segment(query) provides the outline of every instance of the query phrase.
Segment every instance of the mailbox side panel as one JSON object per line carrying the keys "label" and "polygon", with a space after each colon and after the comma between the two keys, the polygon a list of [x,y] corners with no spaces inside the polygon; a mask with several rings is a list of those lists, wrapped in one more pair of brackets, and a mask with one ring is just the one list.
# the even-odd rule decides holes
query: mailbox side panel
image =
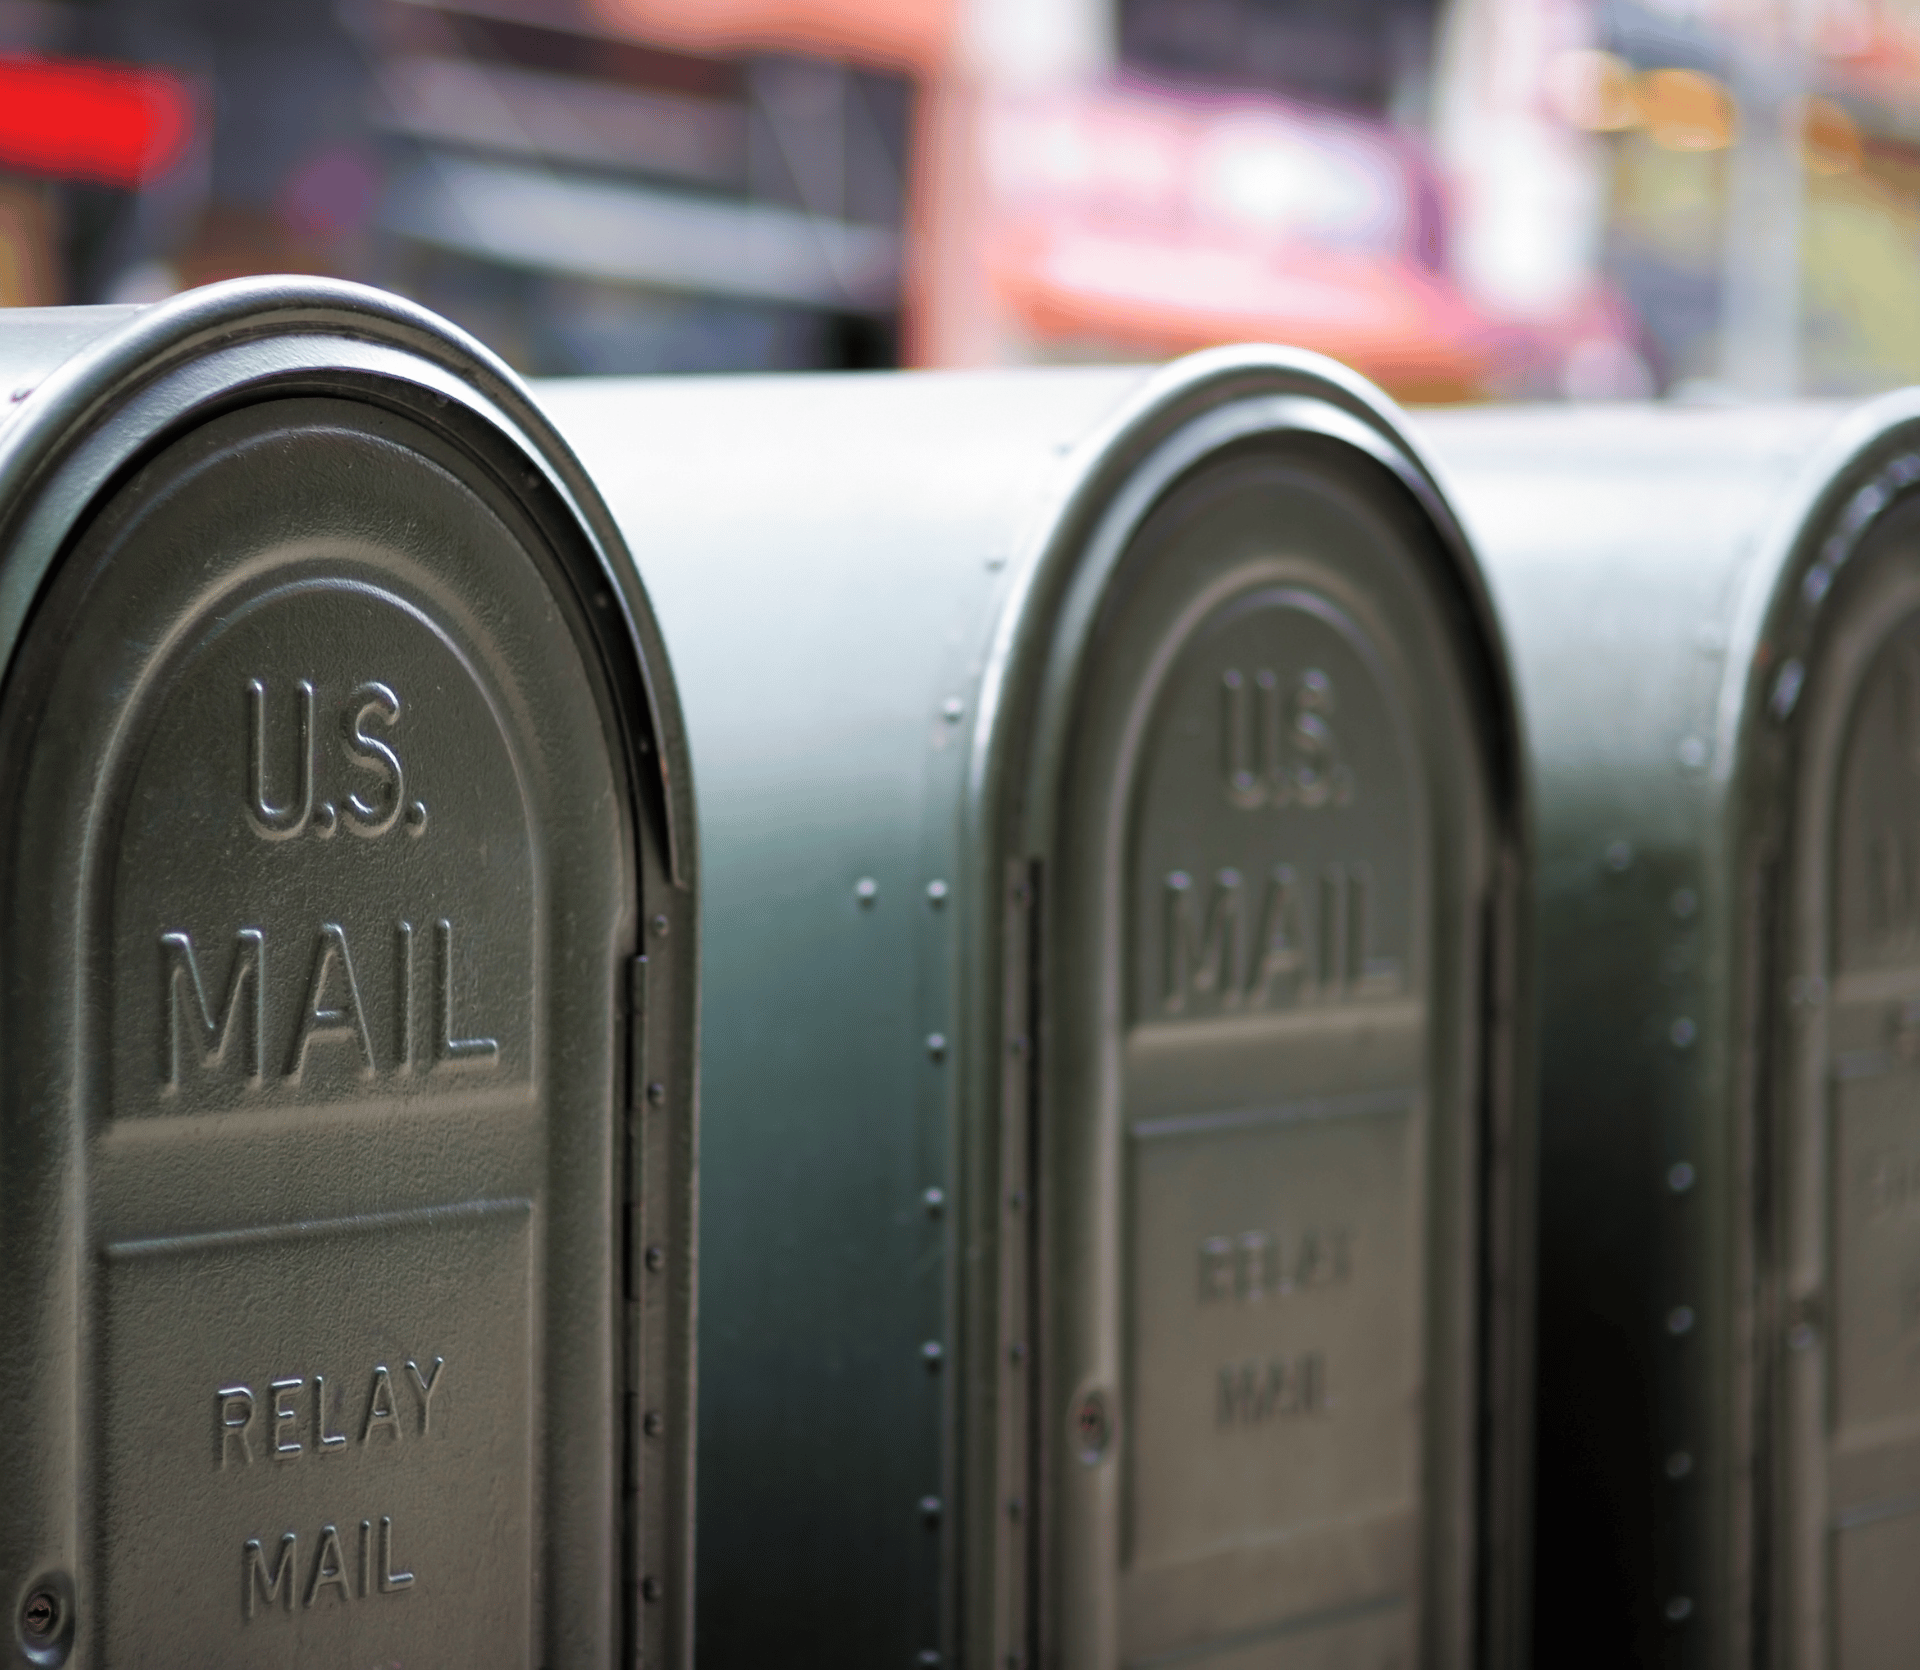
{"label": "mailbox side panel", "polygon": [[540,385],[537,392],[612,503],[657,602],[685,702],[700,779],[705,894],[699,1652],[715,1665],[816,1661],[891,1668],[942,1652],[957,1530],[953,1511],[955,1086],[960,1046],[956,967],[968,869],[961,861],[961,808],[979,683],[1010,557],[1060,455],[1136,378],[1129,372],[1023,377],[971,376]]}
{"label": "mailbox side panel", "polygon": [[1730,413],[1636,409],[1423,414],[1417,421],[1482,557],[1512,645],[1527,723],[1539,821],[1538,961],[1541,1040],[1535,1654],[1540,1663],[1722,1663],[1752,1650],[1754,1469],[1752,1212],[1754,1079],[1748,966],[1738,959],[1764,901],[1743,864],[1728,801],[1718,710],[1742,598],[1773,512],[1840,413],[1819,407]]}

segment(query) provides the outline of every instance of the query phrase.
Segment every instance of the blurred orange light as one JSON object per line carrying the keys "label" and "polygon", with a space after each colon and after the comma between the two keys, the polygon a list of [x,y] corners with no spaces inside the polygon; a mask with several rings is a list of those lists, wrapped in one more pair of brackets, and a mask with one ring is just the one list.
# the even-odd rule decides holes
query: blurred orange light
{"label": "blurred orange light", "polygon": [[1728,89],[1714,77],[1698,71],[1664,67],[1643,73],[1636,85],[1636,98],[1649,136],[1663,148],[1680,151],[1710,151],[1726,148],[1734,138],[1736,122],[1734,101]]}
{"label": "blurred orange light", "polygon": [[956,0],[769,0],[587,0],[591,10],[605,25],[634,38],[693,51],[791,50],[875,64],[931,76],[943,66],[950,52]]}
{"label": "blurred orange light", "polygon": [[1542,88],[1550,109],[1569,125],[1592,132],[1618,132],[1639,126],[1643,117],[1635,95],[1631,67],[1610,52],[1588,49],[1563,51],[1548,63]]}
{"label": "blurred orange light", "polygon": [[1859,128],[1847,111],[1836,102],[1819,96],[1809,96],[1798,100],[1788,113],[1788,133],[1797,135],[1804,166],[1811,172],[1824,175],[1839,175],[1858,171],[1864,163],[1863,146]]}
{"label": "blurred orange light", "polygon": [[130,189],[164,174],[184,153],[193,125],[191,100],[181,80],[165,71],[17,55],[0,55],[0,167],[19,173],[89,181]]}

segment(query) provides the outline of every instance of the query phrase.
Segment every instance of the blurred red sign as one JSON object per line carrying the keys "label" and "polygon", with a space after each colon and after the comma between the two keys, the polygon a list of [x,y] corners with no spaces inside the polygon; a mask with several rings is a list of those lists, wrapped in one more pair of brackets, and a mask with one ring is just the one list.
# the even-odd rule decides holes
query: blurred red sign
{"label": "blurred red sign", "polygon": [[1158,355],[1245,338],[1281,340],[1327,353],[1400,390],[1430,398],[1477,392],[1506,347],[1500,329],[1458,291],[1446,271],[1440,192],[1416,149],[1384,125],[1252,95],[1206,95],[1148,86],[1108,86],[990,100],[982,115],[989,210],[985,251],[995,285],[1031,332],[1043,339],[1092,338],[1119,349]]}
{"label": "blurred red sign", "polygon": [[163,70],[0,53],[0,170],[132,188],[163,175],[181,158],[193,131],[193,105],[181,79]]}

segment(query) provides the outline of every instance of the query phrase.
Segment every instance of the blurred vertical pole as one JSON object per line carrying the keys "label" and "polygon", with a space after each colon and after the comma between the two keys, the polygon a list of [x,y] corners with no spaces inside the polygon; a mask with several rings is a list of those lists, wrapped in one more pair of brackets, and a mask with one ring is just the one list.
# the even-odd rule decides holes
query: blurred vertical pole
{"label": "blurred vertical pole", "polygon": [[920,366],[981,366],[1020,361],[1024,356],[994,293],[990,268],[994,205],[984,138],[995,101],[1026,93],[1097,84],[1111,75],[1116,60],[1119,0],[954,0],[951,52],[921,96],[911,193],[906,360]]}
{"label": "blurred vertical pole", "polygon": [[[1494,315],[1552,328],[1576,319],[1600,287],[1600,248],[1605,207],[1604,160],[1597,143],[1552,108],[1551,90],[1559,64],[1595,46],[1596,8],[1581,0],[1450,0],[1443,11],[1434,100],[1435,145],[1452,189],[1451,265],[1464,289]],[[1507,392],[1563,392],[1564,369],[1557,365],[1543,372],[1548,385]]]}
{"label": "blurred vertical pole", "polygon": [[1798,393],[1803,176],[1798,127],[1801,75],[1799,34],[1788,0],[1760,0],[1746,11],[1735,37],[1730,69],[1739,125],[1729,161],[1721,314],[1722,377],[1731,390],[1752,398],[1784,398]]}

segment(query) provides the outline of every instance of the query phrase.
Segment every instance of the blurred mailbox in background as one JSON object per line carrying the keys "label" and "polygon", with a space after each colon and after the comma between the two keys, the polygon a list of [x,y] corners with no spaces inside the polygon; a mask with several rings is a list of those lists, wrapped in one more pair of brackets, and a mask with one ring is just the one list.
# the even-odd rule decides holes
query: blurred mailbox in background
{"label": "blurred mailbox in background", "polygon": [[1523,681],[1540,807],[1543,1060],[1536,1657],[1564,1664],[1906,1664],[1920,1635],[1920,1128],[1912,1113],[1920,949],[1920,401],[1900,394],[1861,408],[1507,410],[1423,417],[1487,564]]}
{"label": "blurred mailbox in background", "polygon": [[1528,1134],[1516,1087],[1512,965],[1525,854],[1507,673],[1476,573],[1430,480],[1380,397],[1324,360],[1239,349],[1141,371],[538,386],[610,500],[655,589],[689,703],[708,868],[700,1649],[709,1662],[1117,1666],[1303,1651],[1348,1663],[1507,1662],[1522,1559],[1520,1353]]}
{"label": "blurred mailbox in background", "polygon": [[0,441],[0,782],[4,992],[0,1086],[0,1405],[0,1575],[8,1635],[32,1664],[376,1663],[579,1666],[688,1660],[694,831],[675,697],[646,602],[591,486],[498,362],[411,304],[323,280],[240,281],[148,309],[33,310],[0,317],[0,382],[13,396]]}

